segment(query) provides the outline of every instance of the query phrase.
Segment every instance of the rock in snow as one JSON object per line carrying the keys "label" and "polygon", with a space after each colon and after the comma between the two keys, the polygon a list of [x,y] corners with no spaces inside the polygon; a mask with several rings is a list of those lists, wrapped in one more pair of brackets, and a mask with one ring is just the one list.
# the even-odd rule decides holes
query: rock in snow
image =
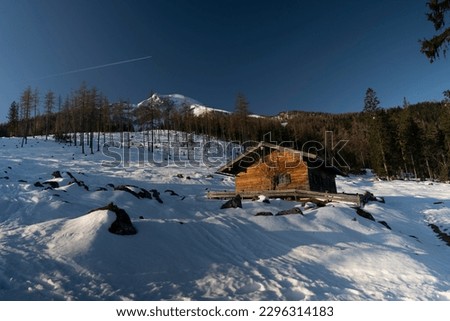
{"label": "rock in snow", "polygon": [[294,208],[287,210],[280,211],[275,215],[278,216],[288,215],[295,214],[303,214],[300,208],[294,207]]}
{"label": "rock in snow", "polygon": [[229,200],[221,206],[221,209],[234,208],[242,208],[241,196],[239,194]]}
{"label": "rock in snow", "polygon": [[116,218],[108,229],[108,231],[114,234],[123,235],[134,235],[138,233],[135,227],[134,227],[128,214],[124,209],[118,207],[118,206],[111,202],[107,205],[103,207],[97,208],[88,212],[88,214],[94,212],[103,210],[107,210],[116,214]]}
{"label": "rock in snow", "polygon": [[116,214],[116,219],[111,225],[108,230],[110,232],[114,234],[123,235],[133,235],[137,234],[137,230],[133,225],[129,216],[125,210],[120,208],[114,204],[110,203],[104,208],[111,211]]}

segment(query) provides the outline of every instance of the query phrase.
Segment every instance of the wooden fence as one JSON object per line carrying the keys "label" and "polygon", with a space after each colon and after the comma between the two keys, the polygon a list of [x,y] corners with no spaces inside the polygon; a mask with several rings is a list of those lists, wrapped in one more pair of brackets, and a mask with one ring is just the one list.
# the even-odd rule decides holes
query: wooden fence
{"label": "wooden fence", "polygon": [[290,199],[298,201],[306,201],[314,199],[326,202],[345,202],[352,203],[359,207],[361,206],[361,195],[357,194],[337,193],[327,193],[293,189],[287,190],[277,190],[255,191],[237,193],[234,191],[209,191],[206,196],[210,199],[229,199],[239,194],[242,198],[247,199],[256,197],[260,195],[263,195],[269,198],[275,198]]}

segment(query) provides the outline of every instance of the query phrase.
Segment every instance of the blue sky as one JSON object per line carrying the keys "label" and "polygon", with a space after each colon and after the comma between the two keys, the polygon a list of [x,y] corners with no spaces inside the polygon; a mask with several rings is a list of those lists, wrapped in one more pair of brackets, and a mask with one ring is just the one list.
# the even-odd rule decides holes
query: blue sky
{"label": "blue sky", "polygon": [[[433,35],[433,27],[426,19],[426,0],[383,0],[261,1],[139,0],[129,1],[109,0],[105,1],[81,0],[0,0],[0,122],[6,121],[7,110],[13,100],[19,100],[21,92],[28,86],[39,89],[42,95],[50,89],[63,96],[78,88],[83,81],[103,92],[110,100],[127,99],[136,103],[148,97],[151,91],[163,94],[176,93],[183,94],[214,107],[233,110],[236,96],[240,91],[248,98],[252,112],[271,115],[283,110],[300,110],[339,113],[362,110],[365,91],[369,86],[376,91],[383,107],[393,107],[402,104],[404,97],[412,103],[427,100],[442,100],[442,91],[450,89],[450,57],[431,64],[420,51],[419,39]],[[82,72],[63,74],[67,72],[147,56],[152,58]]]}

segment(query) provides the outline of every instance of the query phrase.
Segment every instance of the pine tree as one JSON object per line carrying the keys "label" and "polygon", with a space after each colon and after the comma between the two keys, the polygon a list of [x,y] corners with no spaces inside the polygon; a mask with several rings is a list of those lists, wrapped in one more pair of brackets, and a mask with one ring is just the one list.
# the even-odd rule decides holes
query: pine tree
{"label": "pine tree", "polygon": [[75,97],[75,102],[76,106],[75,113],[78,119],[77,124],[80,134],[80,142],[81,150],[82,154],[85,154],[85,134],[87,130],[87,119],[89,115],[88,106],[88,91],[87,86],[85,82],[83,82],[80,87],[77,91]]}
{"label": "pine tree", "polygon": [[20,106],[21,108],[21,112],[20,114],[22,130],[22,140],[21,146],[22,148],[24,144],[27,144],[27,140],[29,133],[30,129],[30,125],[31,111],[33,104],[33,94],[30,86],[22,93]]}
{"label": "pine tree", "polygon": [[33,93],[32,96],[32,105],[34,113],[33,131],[33,135],[36,135],[37,133],[38,110],[39,102],[39,92],[37,88],[35,88]]}
{"label": "pine tree", "polygon": [[423,132],[414,119],[410,110],[404,110],[398,120],[399,146],[401,150],[403,162],[403,168],[406,173],[413,173],[415,178],[416,178],[422,175],[420,163],[421,164],[425,163],[422,156],[423,152]]}
{"label": "pine tree", "polygon": [[443,93],[444,98],[443,101],[443,102],[447,104],[450,103],[450,90],[445,90]]}
{"label": "pine tree", "polygon": [[235,114],[242,118],[248,117],[249,113],[249,104],[246,98],[243,93],[238,93],[237,98],[236,96],[235,110]]}
{"label": "pine tree", "polygon": [[94,152],[93,148],[94,142],[94,131],[100,132],[98,126],[97,121],[100,116],[99,109],[100,111],[99,103],[99,99],[98,90],[94,87],[88,91],[88,95],[87,99],[88,99],[87,105],[88,115],[89,116],[88,121],[89,143],[90,153],[93,154]]}
{"label": "pine tree", "polygon": [[[99,123],[101,130],[103,133],[103,144],[106,144],[106,132],[107,132],[111,133],[112,129],[111,128],[111,110],[110,105],[108,99],[104,96],[102,96],[101,101],[100,112],[101,116],[99,118]],[[98,146],[97,151],[100,151],[100,143],[98,140]]]}
{"label": "pine tree", "polygon": [[404,97],[403,100],[402,108],[406,109],[407,108],[411,105],[410,104],[408,100],[407,101],[406,97]]}
{"label": "pine tree", "polygon": [[368,88],[365,95],[363,112],[373,113],[377,112],[380,108],[380,102],[378,98],[377,97],[376,93],[372,88]]}
{"label": "pine tree", "polygon": [[391,131],[391,127],[388,122],[388,118],[384,110],[380,109],[380,102],[375,92],[372,88],[368,88],[365,95],[363,112],[366,116],[366,121],[368,124],[368,134],[370,149],[371,163],[374,170],[379,174],[383,172],[388,179],[390,175],[387,156],[388,156],[386,149],[389,147],[389,132]]}
{"label": "pine tree", "polygon": [[50,125],[50,118],[53,112],[54,107],[55,103],[55,94],[51,90],[46,93],[45,98],[45,118],[46,116],[45,123],[45,131],[46,141],[48,138],[49,131]]}
{"label": "pine tree", "polygon": [[236,126],[237,132],[237,138],[242,142],[249,139],[248,134],[249,127],[248,124],[249,108],[249,104],[246,98],[242,93],[238,93],[236,100],[235,106],[235,110],[233,114],[233,122]]}
{"label": "pine tree", "polygon": [[450,0],[429,0],[427,4],[430,11],[427,15],[428,20],[432,22],[436,31],[438,32],[438,34],[429,39],[423,39],[421,42],[421,52],[427,56],[431,63],[435,60],[440,57],[441,50],[445,58],[446,52],[450,43],[450,26],[444,29],[445,23],[446,14],[450,13]]}
{"label": "pine tree", "polygon": [[18,104],[14,101],[13,101],[10,106],[8,114],[8,126],[9,135],[11,136],[15,136],[18,134],[19,116],[19,108]]}

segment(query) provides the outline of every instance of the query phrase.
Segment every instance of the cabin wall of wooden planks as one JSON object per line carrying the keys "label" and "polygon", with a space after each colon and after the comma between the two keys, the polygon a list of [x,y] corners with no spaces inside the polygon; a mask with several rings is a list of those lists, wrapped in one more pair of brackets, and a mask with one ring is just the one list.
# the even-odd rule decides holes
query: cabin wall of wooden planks
{"label": "cabin wall of wooden planks", "polygon": [[309,178],[307,165],[302,159],[299,153],[294,153],[276,150],[264,157],[262,162],[254,164],[237,175],[235,180],[237,193],[258,190],[282,190],[293,189],[310,190]]}

